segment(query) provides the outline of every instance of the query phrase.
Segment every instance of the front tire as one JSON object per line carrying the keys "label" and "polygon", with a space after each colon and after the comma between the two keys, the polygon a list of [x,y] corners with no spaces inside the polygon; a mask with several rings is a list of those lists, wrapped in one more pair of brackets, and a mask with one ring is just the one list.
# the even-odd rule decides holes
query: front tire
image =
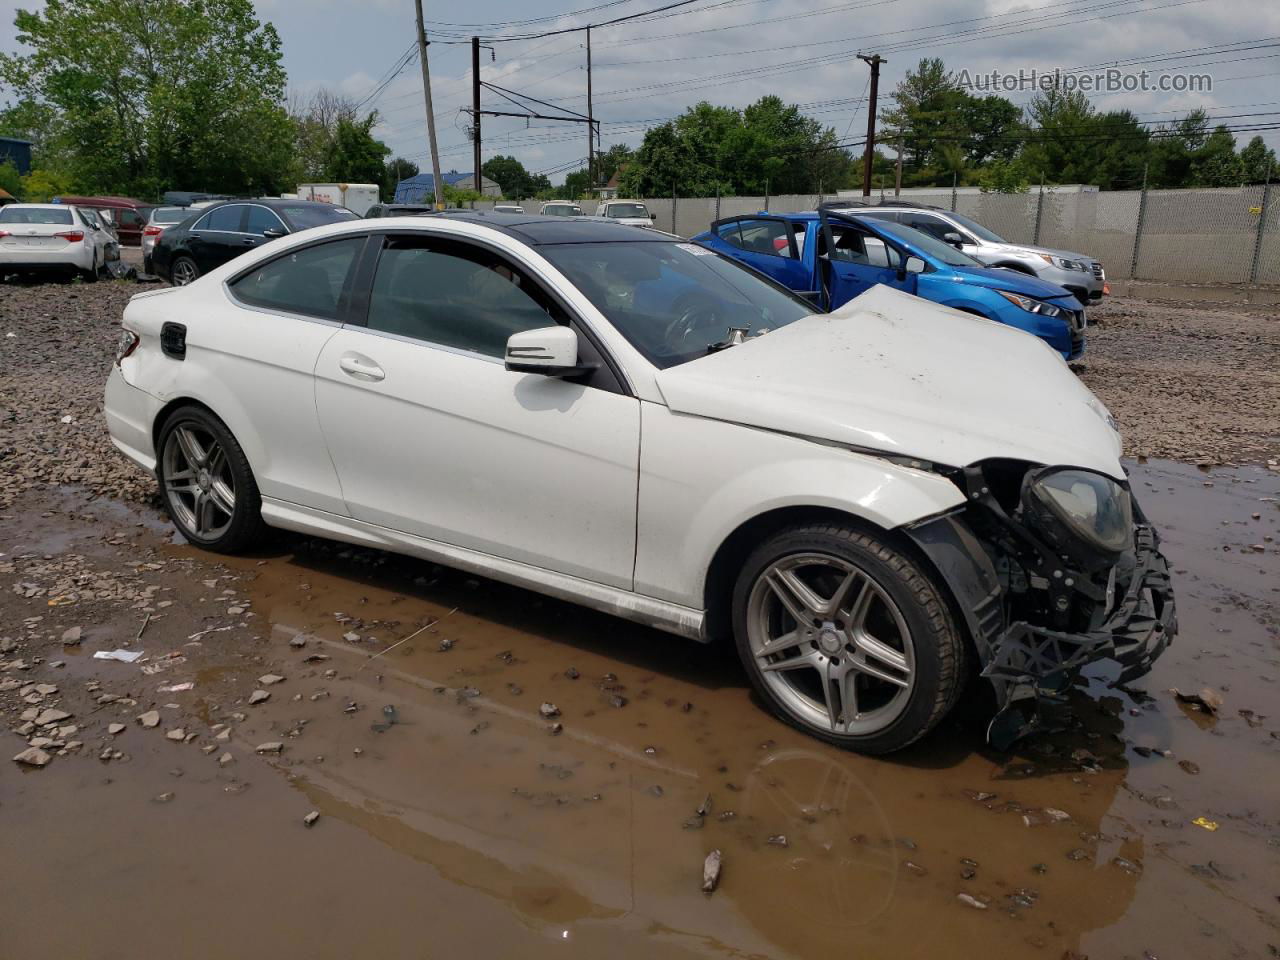
{"label": "front tire", "polygon": [[736,583],[732,600],[735,645],[754,688],[774,715],[806,733],[843,748],[869,754],[884,754],[900,750],[927,734],[955,704],[964,678],[964,642],[938,586],[920,565],[885,538],[851,526],[818,524],[786,528],[765,541],[748,557]]}
{"label": "front tire", "polygon": [[197,546],[214,552],[233,553],[241,551],[263,538],[266,529],[261,517],[261,498],[249,464],[239,444],[223,423],[205,409],[187,405],[176,410],[167,417],[160,433],[157,463],[157,476],[164,501],[172,520],[184,537]]}

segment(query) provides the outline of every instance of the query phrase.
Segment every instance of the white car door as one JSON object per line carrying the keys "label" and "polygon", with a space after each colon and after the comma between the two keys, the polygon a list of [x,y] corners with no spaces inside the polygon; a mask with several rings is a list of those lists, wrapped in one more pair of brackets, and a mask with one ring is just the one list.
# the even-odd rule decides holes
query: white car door
{"label": "white car door", "polygon": [[[569,321],[562,307],[523,270],[480,244],[418,233],[387,236],[370,283],[366,326],[345,325],[323,348],[315,372],[317,410],[351,516],[373,524],[610,585],[632,587],[639,438],[639,402],[621,388],[606,365],[590,383],[506,371],[502,356],[510,334]],[[579,334],[583,357],[594,356],[594,346]]]}

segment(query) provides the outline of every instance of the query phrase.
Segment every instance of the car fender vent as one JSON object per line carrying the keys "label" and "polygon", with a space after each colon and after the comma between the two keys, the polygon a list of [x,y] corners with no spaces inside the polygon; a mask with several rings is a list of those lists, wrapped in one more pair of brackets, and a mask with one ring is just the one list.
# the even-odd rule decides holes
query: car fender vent
{"label": "car fender vent", "polygon": [[186,335],[187,329],[184,324],[173,322],[165,322],[161,327],[160,342],[162,352],[168,357],[179,360],[185,359],[186,351]]}

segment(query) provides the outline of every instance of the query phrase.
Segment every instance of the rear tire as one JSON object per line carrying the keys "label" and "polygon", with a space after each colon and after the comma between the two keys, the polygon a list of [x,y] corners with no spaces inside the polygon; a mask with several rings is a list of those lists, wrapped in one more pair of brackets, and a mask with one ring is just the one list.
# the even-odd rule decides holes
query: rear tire
{"label": "rear tire", "polygon": [[772,713],[799,730],[843,748],[868,754],[884,754],[903,749],[929,732],[955,704],[965,678],[965,646],[942,592],[926,570],[884,536],[847,525],[813,524],[786,528],[759,545],[747,559],[735,585],[732,602],[735,643],[752,685]]}
{"label": "rear tire", "polygon": [[163,500],[172,520],[184,537],[196,546],[219,553],[236,553],[264,539],[267,529],[261,517],[261,497],[249,463],[236,439],[220,420],[202,407],[185,406],[172,411],[160,429],[156,472]]}
{"label": "rear tire", "polygon": [[170,269],[171,284],[175,286],[186,286],[200,277],[200,270],[194,260],[186,256],[179,256],[172,261]]}

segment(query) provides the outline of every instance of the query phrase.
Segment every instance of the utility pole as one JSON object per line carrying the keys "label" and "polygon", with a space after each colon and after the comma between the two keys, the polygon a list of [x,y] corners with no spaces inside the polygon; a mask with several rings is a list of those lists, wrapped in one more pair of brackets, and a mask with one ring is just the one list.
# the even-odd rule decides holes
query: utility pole
{"label": "utility pole", "polygon": [[880,65],[887,61],[878,54],[869,56],[858,54],[858,58],[867,63],[871,70],[869,91],[868,130],[865,148],[863,188],[863,197],[869,199],[871,194],[872,170],[875,142],[875,131],[877,115],[877,102],[879,71]]}
{"label": "utility pole", "polygon": [[900,133],[898,140],[895,177],[895,198],[900,196],[902,181],[904,141]]}
{"label": "utility pole", "polygon": [[593,116],[592,94],[591,28],[589,24],[586,28],[587,99],[588,158],[589,189],[593,192],[596,186],[595,169],[595,128]]}
{"label": "utility pole", "polygon": [[481,124],[480,101],[481,94],[480,77],[480,44],[478,36],[473,36],[471,42],[472,63],[473,123],[473,166],[476,190],[483,195],[481,173],[482,156],[481,145]]}
{"label": "utility pole", "polygon": [[[423,81],[428,135],[433,174],[434,200],[437,210],[444,207],[443,194],[431,93],[427,49],[422,7],[422,0],[415,0],[419,56]],[[481,183],[478,169],[475,173],[477,187]]]}

